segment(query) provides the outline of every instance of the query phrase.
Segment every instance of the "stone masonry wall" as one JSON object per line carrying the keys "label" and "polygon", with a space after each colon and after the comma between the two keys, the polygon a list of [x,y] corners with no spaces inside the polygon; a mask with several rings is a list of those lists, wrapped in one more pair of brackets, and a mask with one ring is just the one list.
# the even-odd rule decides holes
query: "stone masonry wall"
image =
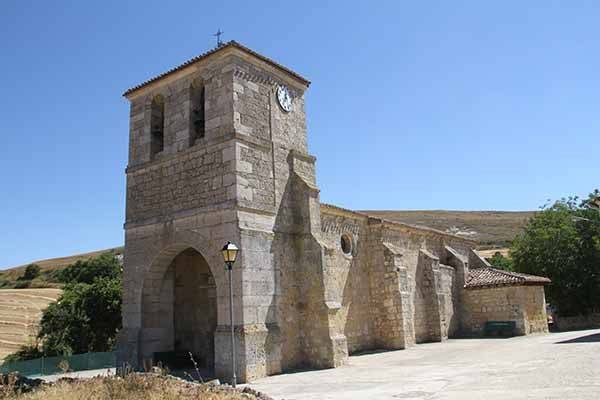
{"label": "stone masonry wall", "polygon": [[439,286],[440,296],[439,295],[440,302],[439,307],[442,320],[442,337],[446,338],[456,336],[460,328],[460,323],[458,315],[458,311],[457,304],[459,300],[459,294],[455,287],[456,287],[455,280],[456,271],[453,267],[446,265],[440,264]]}
{"label": "stone masonry wall", "polygon": [[562,331],[599,328],[600,326],[600,313],[593,313],[588,315],[574,316],[562,317],[558,315],[553,315],[554,326],[559,330]]}
{"label": "stone masonry wall", "polygon": [[191,210],[212,207],[234,200],[234,177],[232,173],[234,169],[233,158],[230,154],[229,146],[225,144],[219,144],[214,146],[191,149],[176,158],[171,158],[144,168],[133,169],[129,172],[127,182],[127,208],[126,215],[127,221],[161,220],[165,217]]}
{"label": "stone masonry wall", "polygon": [[[233,80],[233,107],[234,129],[239,140],[241,149],[238,156],[241,165],[238,180],[240,195],[238,199],[240,206],[273,213],[282,212],[281,203],[288,189],[290,164],[289,151],[294,151],[307,156],[306,121],[304,106],[303,88],[288,83],[288,87],[294,93],[293,110],[288,113],[282,111],[276,100],[275,89],[283,81],[266,69],[253,64],[241,57],[232,57],[234,67]],[[314,170],[308,180],[315,182]]]}
{"label": "stone masonry wall", "polygon": [[[458,312],[460,305],[460,296],[464,285],[457,284],[455,278],[457,272],[461,277],[464,272],[457,263],[453,263],[446,247],[450,247],[460,256],[466,258],[472,245],[470,241],[426,229],[417,229],[407,226],[382,223],[373,218],[370,223],[382,226],[382,240],[402,250],[402,263],[406,270],[407,291],[410,295],[411,300],[409,304],[412,312],[410,322],[413,326],[414,341],[442,340],[448,336],[456,335],[460,326],[460,316]],[[432,324],[435,320],[436,314],[441,320],[441,329],[433,329],[440,334],[431,335]],[[419,262],[429,258],[433,258],[425,270],[421,270]],[[425,313],[418,310],[425,310],[432,311],[434,315]],[[423,250],[428,256],[423,259]],[[447,268],[452,267],[453,273]]]}
{"label": "stone masonry wall", "polygon": [[441,314],[439,293],[440,289],[440,275],[439,258],[430,253],[425,250],[421,250],[418,258],[416,277],[415,275],[416,284],[414,300],[414,324],[415,338],[417,343],[439,341],[443,340],[441,324],[445,317]]}
{"label": "stone masonry wall", "polygon": [[506,286],[504,287],[497,287],[466,290],[464,294],[465,312],[463,330],[466,335],[475,336],[483,336],[485,321],[515,321],[517,334],[524,335],[548,331],[544,291],[544,286]]}
{"label": "stone masonry wall", "polygon": [[389,349],[402,349],[415,345],[415,339],[413,321],[414,306],[409,284],[408,271],[403,259],[403,249],[385,241],[381,246],[383,254],[383,264],[378,272],[377,265],[372,264],[374,274],[371,277],[374,310],[376,330],[376,342],[378,347]]}
{"label": "stone masonry wall", "polygon": [[[171,156],[190,147],[202,146],[233,131],[233,110],[231,104],[233,100],[233,75],[230,55],[223,54],[212,58],[199,65],[194,66],[194,70],[183,77],[149,89],[140,94],[130,98],[130,122],[129,167],[140,165],[159,159]],[[152,155],[150,145],[151,136],[150,131],[151,106],[152,100],[157,96],[161,96],[165,101],[164,122],[164,149],[160,154]],[[205,139],[195,140],[191,137],[196,135],[191,122],[192,102],[191,96],[193,84],[205,86]]]}
{"label": "stone masonry wall", "polygon": [[[401,349],[412,345],[417,341],[440,340],[457,333],[460,325],[457,310],[460,287],[455,280],[455,268],[448,265],[440,265],[438,257],[424,249],[430,249],[440,255],[442,259],[448,258],[447,245],[452,244],[466,259],[469,244],[451,236],[402,226],[391,227],[360,214],[330,206],[321,206],[322,239],[326,254],[326,275],[330,284],[326,286],[327,298],[342,305],[336,322],[346,335],[349,353],[375,348]],[[351,254],[345,254],[341,244],[343,235],[351,238],[353,245]]]}
{"label": "stone masonry wall", "polygon": [[[341,305],[339,324],[345,333],[350,354],[363,350],[374,348],[374,336],[371,316],[369,278],[368,263],[366,257],[368,257],[366,242],[366,217],[351,216],[332,213],[321,212],[322,237],[326,250],[327,273],[330,277],[331,286],[326,289],[330,292],[328,298]],[[342,238],[343,234],[352,246],[349,252],[345,253],[342,247]]]}

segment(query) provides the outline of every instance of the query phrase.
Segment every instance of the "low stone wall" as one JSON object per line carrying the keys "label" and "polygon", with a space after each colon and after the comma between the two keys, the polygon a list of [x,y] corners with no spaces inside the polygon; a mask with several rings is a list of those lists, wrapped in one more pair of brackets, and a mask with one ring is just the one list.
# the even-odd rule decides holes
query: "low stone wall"
{"label": "low stone wall", "polygon": [[564,331],[583,329],[600,328],[600,313],[594,313],[592,314],[579,316],[567,317],[561,317],[557,315],[553,316],[554,325],[557,330]]}
{"label": "low stone wall", "polygon": [[533,333],[543,333],[548,332],[547,319],[545,308],[544,286],[504,286],[487,288],[465,290],[464,298],[465,313],[462,326],[463,334],[467,336],[483,336],[486,321],[514,321],[516,325],[516,334],[525,335]]}

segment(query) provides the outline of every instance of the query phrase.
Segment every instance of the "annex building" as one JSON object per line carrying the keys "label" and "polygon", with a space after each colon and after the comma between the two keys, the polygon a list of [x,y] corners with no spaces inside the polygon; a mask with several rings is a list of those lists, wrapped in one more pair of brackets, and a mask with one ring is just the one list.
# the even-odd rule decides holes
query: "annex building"
{"label": "annex building", "polygon": [[124,92],[130,104],[129,162],[127,168],[123,309],[123,327],[119,339],[119,360],[138,367],[164,352],[192,352],[200,363],[216,372],[216,376],[228,379],[230,365],[229,288],[220,248],[229,240],[237,244],[241,250],[233,269],[234,320],[238,360],[238,377],[244,381],[301,367],[324,368],[341,366],[350,354],[368,349],[402,349],[424,342],[444,341],[449,337],[481,335],[486,321],[513,321],[518,335],[547,331],[543,284],[549,279],[494,269],[473,251],[475,242],[440,231],[393,222],[321,203],[315,173],[315,158],[308,152],[304,94],[311,82],[273,60],[231,41]]}

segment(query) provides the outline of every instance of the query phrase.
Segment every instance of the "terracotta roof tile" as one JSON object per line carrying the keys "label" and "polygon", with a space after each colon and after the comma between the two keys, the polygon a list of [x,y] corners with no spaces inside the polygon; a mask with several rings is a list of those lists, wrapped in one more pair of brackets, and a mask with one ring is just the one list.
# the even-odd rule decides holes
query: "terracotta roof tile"
{"label": "terracotta roof tile", "polygon": [[497,286],[536,285],[543,285],[551,282],[549,278],[544,277],[502,270],[494,268],[476,268],[470,270],[465,287],[466,288],[477,288]]}
{"label": "terracotta roof tile", "polygon": [[227,48],[235,47],[244,51],[279,69],[280,69],[293,76],[308,86],[311,82],[309,81],[293,71],[285,67],[271,59],[260,54],[232,40],[218,47],[212,49],[188,60],[178,66],[171,69],[148,80],[127,90],[123,94],[123,96],[127,96],[132,93],[138,90],[171,74],[183,69],[188,66],[206,58],[211,55]]}

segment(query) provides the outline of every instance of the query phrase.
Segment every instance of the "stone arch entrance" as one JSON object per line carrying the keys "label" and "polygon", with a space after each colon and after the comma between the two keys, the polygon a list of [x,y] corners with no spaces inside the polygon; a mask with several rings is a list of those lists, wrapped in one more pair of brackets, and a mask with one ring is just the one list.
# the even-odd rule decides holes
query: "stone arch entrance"
{"label": "stone arch entrance", "polygon": [[214,336],[217,324],[217,286],[208,263],[201,253],[191,247],[178,247],[164,252],[157,259],[145,279],[142,294],[141,362],[147,364],[151,358],[155,362],[172,363],[171,368],[183,367],[189,359],[189,353],[193,354],[199,365],[209,370],[214,370],[215,353]]}

